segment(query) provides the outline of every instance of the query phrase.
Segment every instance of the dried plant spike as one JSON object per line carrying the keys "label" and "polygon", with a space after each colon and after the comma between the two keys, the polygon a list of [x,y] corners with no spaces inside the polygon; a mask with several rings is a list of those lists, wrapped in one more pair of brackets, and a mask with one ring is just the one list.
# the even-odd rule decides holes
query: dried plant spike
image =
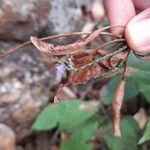
{"label": "dried plant spike", "polygon": [[113,122],[114,128],[114,135],[120,137],[121,137],[120,123],[121,117],[121,111],[120,113],[123,101],[125,86],[125,80],[126,79],[122,78],[119,83],[117,88],[114,94],[112,102],[112,106],[114,114],[114,119],[113,117],[114,124]]}
{"label": "dried plant spike", "polygon": [[[54,39],[62,37],[68,37],[74,35],[85,35],[83,34],[87,35],[91,33],[92,32],[70,32],[72,33],[67,33],[56,35],[49,36],[41,38],[39,39],[43,41],[46,40]],[[14,51],[22,50],[20,49],[32,43],[31,41],[28,41],[16,47],[8,49],[6,53],[2,54],[0,54],[0,58],[3,58],[10,54],[16,52]],[[110,33],[104,32],[101,34],[113,36],[116,37],[120,38],[118,36]]]}
{"label": "dried plant spike", "polygon": [[57,45],[59,46],[55,46],[52,44],[44,42],[35,37],[31,37],[31,41],[38,50],[44,53],[46,53],[50,55],[60,55],[73,54],[80,51],[80,49],[76,47],[76,44],[74,43],[69,45],[61,46]]}
{"label": "dried plant spike", "polygon": [[[67,37],[75,35],[89,35],[93,33],[91,32],[69,32],[71,33],[66,33],[57,35],[49,36],[42,38],[39,39],[43,41],[46,40],[54,39],[62,37]],[[11,47],[8,51],[7,49],[7,53],[5,50],[5,53],[0,54],[0,58],[3,58],[10,54],[15,52],[16,51],[21,50],[21,48],[28,45],[32,43],[31,41],[28,41],[16,47],[12,48]],[[121,38],[121,36],[117,35],[107,32],[101,31],[102,32],[99,34],[103,35],[107,35],[118,38]],[[124,28],[123,26],[108,26],[103,28],[101,29],[103,30],[107,30],[105,29],[113,28],[117,27]],[[99,28],[98,30],[100,30]]]}
{"label": "dried plant spike", "polygon": [[38,50],[44,53],[46,53],[50,55],[60,55],[73,54],[80,51],[82,49],[89,43],[93,41],[97,36],[101,34],[101,32],[102,32],[110,28],[117,27],[121,27],[119,26],[106,26],[108,27],[101,28],[94,31],[83,38],[82,38],[79,40],[71,44],[66,45],[62,45],[54,46],[53,44],[47,43],[42,41],[36,37],[32,37],[31,35],[31,41],[35,46]]}

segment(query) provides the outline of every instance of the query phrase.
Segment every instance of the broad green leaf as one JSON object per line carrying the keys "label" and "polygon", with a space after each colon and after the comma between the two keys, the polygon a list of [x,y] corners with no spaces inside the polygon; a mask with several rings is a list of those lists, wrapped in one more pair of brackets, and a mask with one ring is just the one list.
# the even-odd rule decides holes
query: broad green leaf
{"label": "broad green leaf", "polygon": [[67,130],[71,129],[70,130],[88,119],[95,114],[98,110],[98,108],[87,109],[83,109],[81,106],[91,105],[90,104],[90,103],[77,100],[65,100],[57,104],[51,104],[44,109],[37,118],[32,127],[33,129],[38,130],[46,130],[54,128],[57,124],[61,130],[62,129],[69,131]]}
{"label": "broad green leaf", "polygon": [[131,76],[135,84],[138,88],[140,92],[144,95],[147,101],[150,102],[150,61],[144,61],[137,58],[136,57],[136,56],[132,54],[131,56],[130,54],[129,61],[129,66],[137,68],[139,71],[136,72]]}
{"label": "broad green leaf", "polygon": [[149,72],[147,71],[140,71],[136,73],[132,76],[134,76],[133,79],[134,83],[135,83],[139,90],[145,97],[148,102],[150,102],[150,70]]}
{"label": "broad green leaf", "polygon": [[124,117],[121,122],[121,129],[122,137],[115,137],[113,133],[113,129],[111,124],[110,123],[102,127],[101,128],[100,130],[106,144],[109,150],[137,150],[138,148],[137,141],[138,143],[139,133],[139,128],[136,122],[133,118],[128,116],[129,117]]}
{"label": "broad green leaf", "polygon": [[148,121],[148,122],[145,129],[144,133],[142,137],[139,141],[138,144],[141,144],[149,140],[150,140],[150,121]]}
{"label": "broad green leaf", "polygon": [[129,56],[128,61],[128,66],[133,66],[131,67],[137,68],[142,71],[150,71],[150,61],[146,61],[138,59],[132,52]]}
{"label": "broad green leaf", "polygon": [[57,105],[52,104],[54,105],[49,105],[46,107],[45,108],[40,114],[37,118],[33,125],[32,126],[33,129],[38,130],[48,130],[53,128],[57,125],[59,118],[59,114],[57,112],[59,111]]}
{"label": "broad green leaf", "polygon": [[111,103],[113,94],[116,88],[119,81],[119,77],[117,76],[115,77],[114,77],[110,80],[106,86],[106,87],[103,91],[103,93],[101,93],[101,97],[104,104],[106,105],[110,105]]}
{"label": "broad green leaf", "polygon": [[91,150],[92,148],[92,144],[87,142],[90,140],[93,140],[94,134],[95,133],[98,126],[98,123],[94,122],[89,122],[91,121],[87,122],[86,122],[74,129],[74,130],[70,138],[66,141],[61,143],[61,150]]}
{"label": "broad green leaf", "polygon": [[[132,54],[130,54],[128,61],[128,66],[135,69],[136,71],[127,76],[126,78],[125,93],[124,100],[129,100],[134,97],[139,93],[141,92],[145,97],[148,102],[150,102],[150,61],[144,61],[137,58]],[[115,76],[117,77],[113,77],[109,82],[106,87],[105,93],[101,93],[103,94],[102,97],[103,102],[107,105],[111,104],[112,96],[118,84],[120,78],[118,77],[120,76]]]}
{"label": "broad green leaf", "polygon": [[98,110],[98,108],[94,108],[93,110],[93,108],[88,110],[87,108],[87,110],[82,107],[83,106],[87,107],[86,106],[90,105],[90,101],[89,103],[81,101],[74,101],[70,100],[70,101],[62,103],[60,108],[60,116],[61,116],[59,120],[59,126],[61,129],[65,129],[68,130],[68,128],[71,129],[75,127],[81,123],[88,119],[95,114]]}

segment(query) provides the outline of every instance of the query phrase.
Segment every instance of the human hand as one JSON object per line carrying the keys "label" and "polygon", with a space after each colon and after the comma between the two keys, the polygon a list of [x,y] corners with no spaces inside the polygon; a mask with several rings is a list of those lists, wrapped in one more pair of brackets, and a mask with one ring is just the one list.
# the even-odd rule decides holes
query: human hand
{"label": "human hand", "polygon": [[[144,55],[150,53],[150,0],[104,0],[104,4],[105,8],[110,24],[111,25],[118,25],[125,26],[125,37],[130,48],[136,52],[137,54]],[[113,27],[112,32],[116,34],[119,34],[124,31],[120,28],[114,28]]]}

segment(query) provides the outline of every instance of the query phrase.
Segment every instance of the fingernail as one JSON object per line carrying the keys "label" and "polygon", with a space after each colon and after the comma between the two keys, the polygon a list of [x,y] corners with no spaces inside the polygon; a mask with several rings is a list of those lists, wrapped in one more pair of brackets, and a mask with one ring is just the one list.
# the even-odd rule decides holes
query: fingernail
{"label": "fingernail", "polygon": [[146,53],[150,52],[150,18],[146,18],[142,19],[138,21],[129,23],[126,28],[125,34],[126,38],[127,41],[131,49],[132,49],[140,53]]}

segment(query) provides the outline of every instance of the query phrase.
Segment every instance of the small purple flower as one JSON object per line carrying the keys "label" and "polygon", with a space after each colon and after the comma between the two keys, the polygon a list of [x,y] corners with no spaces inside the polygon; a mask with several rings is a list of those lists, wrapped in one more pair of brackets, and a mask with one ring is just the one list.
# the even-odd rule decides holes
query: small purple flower
{"label": "small purple flower", "polygon": [[63,76],[64,76],[66,71],[66,67],[65,64],[61,63],[63,64],[57,64],[56,67],[56,80],[59,81],[60,81]]}

